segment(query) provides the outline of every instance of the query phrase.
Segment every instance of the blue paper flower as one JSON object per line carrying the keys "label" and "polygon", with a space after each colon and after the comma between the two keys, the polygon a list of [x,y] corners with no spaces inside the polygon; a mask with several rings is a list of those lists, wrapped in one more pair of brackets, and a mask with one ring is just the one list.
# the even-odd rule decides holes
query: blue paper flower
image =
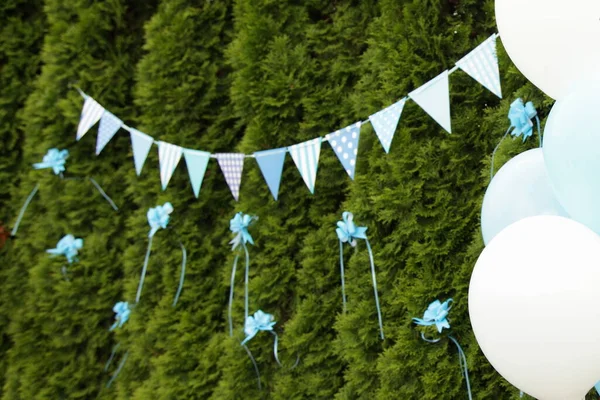
{"label": "blue paper flower", "polygon": [[54,255],[64,255],[67,259],[70,264],[75,260],[79,250],[83,247],[83,239],[79,238],[75,238],[72,234],[68,234],[61,239],[57,244],[56,248],[47,250],[47,253]]}
{"label": "blue paper flower", "polygon": [[276,323],[273,316],[260,310],[258,310],[253,316],[249,316],[246,318],[244,330],[246,337],[241,344],[244,345],[256,335],[260,331],[273,331],[273,327]]}
{"label": "blue paper flower", "polygon": [[345,243],[348,242],[351,246],[355,247],[357,243],[355,239],[367,239],[366,235],[367,227],[356,227],[353,221],[353,214],[350,212],[343,212],[343,221],[338,221],[336,231],[339,240]]}
{"label": "blue paper flower", "polygon": [[429,305],[427,310],[426,310],[422,319],[418,318],[413,318],[413,321],[417,324],[423,326],[427,326],[436,325],[438,332],[441,333],[444,328],[450,329],[450,325],[447,319],[448,314],[450,309],[451,309],[450,304],[453,300],[449,299],[442,303],[438,300],[436,300]]}
{"label": "blue paper flower", "polygon": [[43,157],[43,161],[40,163],[33,164],[34,169],[39,169],[52,168],[55,174],[57,175],[64,171],[65,171],[65,162],[69,155],[68,150],[60,150],[53,148],[48,150],[47,154]]}
{"label": "blue paper flower", "polygon": [[532,119],[537,116],[537,112],[532,102],[529,102],[524,105],[523,100],[519,98],[511,104],[508,116],[511,123],[511,127],[514,127],[511,135],[516,137],[523,136],[523,141],[533,134],[533,124]]}
{"label": "blue paper flower", "polygon": [[116,313],[115,318],[116,319],[115,323],[111,326],[110,331],[111,331],[117,328],[121,328],[128,320],[130,315],[130,310],[127,302],[118,302],[113,306],[113,311]]}
{"label": "blue paper flower", "polygon": [[169,215],[173,212],[173,208],[170,202],[166,202],[163,206],[157,206],[148,210],[147,215],[148,221],[151,228],[149,233],[149,237],[152,237],[160,228],[165,229],[167,226],[170,218]]}
{"label": "blue paper flower", "polygon": [[242,212],[238,212],[230,221],[230,231],[237,235],[228,243],[232,244],[232,249],[236,249],[239,245],[247,243],[254,244],[253,240],[251,236],[248,231],[248,228],[251,223],[257,217],[253,217],[247,214],[243,214]]}

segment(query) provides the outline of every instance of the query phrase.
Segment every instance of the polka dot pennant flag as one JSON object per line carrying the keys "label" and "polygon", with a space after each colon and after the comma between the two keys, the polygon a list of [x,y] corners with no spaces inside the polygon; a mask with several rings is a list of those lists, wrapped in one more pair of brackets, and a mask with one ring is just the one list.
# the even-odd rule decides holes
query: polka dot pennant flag
{"label": "polka dot pennant flag", "polygon": [[362,122],[358,122],[354,124],[327,135],[326,137],[350,178],[354,179],[360,133],[360,130]]}
{"label": "polka dot pennant flag", "polygon": [[396,103],[370,116],[369,119],[386,153],[389,153],[390,147],[406,101],[406,99],[402,99]]}
{"label": "polka dot pennant flag", "polygon": [[121,127],[123,123],[121,120],[111,113],[107,111],[105,111],[100,120],[97,139],[96,150],[96,155],[99,155],[100,153]]}
{"label": "polka dot pennant flag", "polygon": [[481,84],[500,98],[502,97],[500,77],[496,47],[497,34],[494,34],[463,58],[456,63],[457,66]]}

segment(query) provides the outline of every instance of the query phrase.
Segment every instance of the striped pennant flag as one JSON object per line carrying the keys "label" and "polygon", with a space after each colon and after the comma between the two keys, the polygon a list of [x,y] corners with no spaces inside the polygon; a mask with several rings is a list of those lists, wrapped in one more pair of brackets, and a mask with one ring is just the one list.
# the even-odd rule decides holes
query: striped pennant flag
{"label": "striped pennant flag", "polygon": [[314,194],[314,190],[322,139],[321,137],[288,147],[288,149],[305,183],[312,194]]}
{"label": "striped pennant flag", "polygon": [[162,190],[166,190],[166,188],[181,158],[183,150],[181,147],[165,142],[159,141],[158,143],[160,174]]}
{"label": "striped pennant flag", "polygon": [[245,157],[245,154],[241,153],[218,153],[214,154],[225,177],[227,183],[235,200],[239,201],[239,192],[241,184],[242,174]]}
{"label": "striped pennant flag", "polygon": [[88,96],[85,100],[80,119],[77,132],[76,140],[80,140],[89,130],[89,129],[99,121],[105,111],[103,107],[92,98]]}
{"label": "striped pennant flag", "polygon": [[183,152],[187,167],[193,191],[196,198],[198,198],[200,190],[210,157],[210,153],[208,152],[188,149],[184,149]]}
{"label": "striped pennant flag", "polygon": [[449,133],[451,133],[450,98],[449,97],[449,71],[446,70],[435,78],[420,87],[409,94],[409,97],[413,100]]}
{"label": "striped pennant flag", "polygon": [[456,63],[457,66],[489,90],[500,98],[502,98],[501,84],[500,77],[496,46],[497,35],[493,34],[484,42]]}
{"label": "striped pennant flag", "polygon": [[154,141],[152,137],[144,133],[130,127],[130,133],[132,145],[135,168],[136,168],[136,174],[139,176],[141,173],[144,164],[148,154]]}
{"label": "striped pennant flag", "polygon": [[369,119],[386,153],[389,153],[390,147],[398,125],[406,100],[407,99],[402,99],[394,104],[370,116]]}
{"label": "striped pennant flag", "polygon": [[116,133],[121,127],[124,124],[121,120],[111,113],[106,110],[101,117],[98,132],[96,148],[96,155],[99,155],[108,142],[113,138]]}
{"label": "striped pennant flag", "polygon": [[360,130],[362,122],[358,122],[354,124],[330,134],[326,135],[326,137],[350,178],[354,179],[360,134]]}

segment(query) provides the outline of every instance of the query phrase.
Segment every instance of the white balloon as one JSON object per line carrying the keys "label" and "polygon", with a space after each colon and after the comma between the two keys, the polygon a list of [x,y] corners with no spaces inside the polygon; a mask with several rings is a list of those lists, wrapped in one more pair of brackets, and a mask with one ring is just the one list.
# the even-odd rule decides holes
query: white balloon
{"label": "white balloon", "polygon": [[508,226],[524,218],[539,215],[551,215],[568,216],[556,198],[546,171],[542,148],[536,148],[522,153],[508,161],[493,178],[486,192],[483,202],[481,216],[481,223],[483,239],[486,245],[501,231]]}
{"label": "white balloon", "polygon": [[600,68],[600,47],[597,43],[600,39],[600,0],[571,0],[567,2],[563,0],[496,0],[495,5],[497,23],[503,44],[509,56],[520,71],[534,84],[552,98],[561,99],[573,88],[573,84],[593,77]]}
{"label": "white balloon", "polygon": [[526,393],[543,400],[581,400],[600,378],[600,291],[598,287],[600,280],[600,237],[587,227],[573,220],[557,216],[537,216],[524,219],[511,225],[497,235],[483,251],[476,264],[471,279],[469,291],[469,313],[476,338],[484,354],[496,370],[507,380]]}

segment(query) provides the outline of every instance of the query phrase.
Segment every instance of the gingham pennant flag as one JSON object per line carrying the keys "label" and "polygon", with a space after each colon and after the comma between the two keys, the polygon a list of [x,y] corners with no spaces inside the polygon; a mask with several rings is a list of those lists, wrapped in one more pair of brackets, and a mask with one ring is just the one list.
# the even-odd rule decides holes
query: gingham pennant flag
{"label": "gingham pennant flag", "polygon": [[183,150],[181,147],[165,142],[159,141],[158,144],[159,157],[160,171],[160,176],[161,180],[162,190],[165,190],[181,158]]}
{"label": "gingham pennant flag", "polygon": [[409,94],[409,97],[412,99],[450,134],[451,132],[451,120],[450,109],[449,86],[449,71],[446,70],[435,78],[420,87]]}
{"label": "gingham pennant flag", "polygon": [[370,116],[369,119],[386,153],[389,153],[390,147],[398,125],[406,100],[405,98],[396,103]]}
{"label": "gingham pennant flag", "polygon": [[235,200],[238,201],[245,155],[242,153],[218,153],[213,155],[217,158],[220,167],[225,177],[227,183]]}
{"label": "gingham pennant flag", "polygon": [[322,138],[318,138],[301,143],[288,147],[288,150],[302,177],[309,190],[314,194],[314,191],[320,153]]}
{"label": "gingham pennant flag", "polygon": [[489,90],[500,98],[502,98],[500,75],[496,47],[497,34],[493,34],[484,42],[456,63],[457,66]]}
{"label": "gingham pennant flag", "polygon": [[111,113],[106,110],[101,117],[98,132],[96,148],[96,155],[99,155],[103,149],[121,127],[123,123],[122,121]]}
{"label": "gingham pennant flag", "polygon": [[104,108],[92,98],[88,96],[85,100],[81,115],[80,120],[78,127],[76,139],[79,140],[88,132],[91,127],[99,121],[104,112]]}
{"label": "gingham pennant flag", "polygon": [[360,130],[362,122],[358,122],[354,124],[330,134],[326,135],[326,137],[341,163],[344,168],[351,179],[354,179],[360,134]]}

